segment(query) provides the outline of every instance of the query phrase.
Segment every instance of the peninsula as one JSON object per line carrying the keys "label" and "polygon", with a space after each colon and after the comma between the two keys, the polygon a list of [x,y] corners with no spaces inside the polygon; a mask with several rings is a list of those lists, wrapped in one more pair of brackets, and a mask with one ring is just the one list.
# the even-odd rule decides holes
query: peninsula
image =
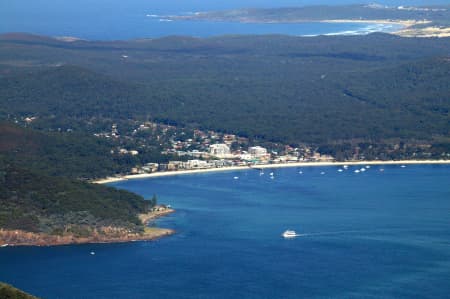
{"label": "peninsula", "polygon": [[7,284],[0,282],[0,298],[9,299],[38,299],[38,298],[22,291],[8,284]]}
{"label": "peninsula", "polygon": [[450,5],[421,7],[409,6],[391,6],[372,4],[367,5],[350,5],[328,6],[323,5],[299,7],[290,7],[259,9],[240,9],[220,11],[215,11],[197,12],[192,14],[164,16],[166,19],[175,20],[213,21],[224,22],[257,23],[303,23],[308,22],[349,23],[373,23],[399,25],[399,29],[392,33],[407,37],[445,37],[450,36]]}
{"label": "peninsula", "polygon": [[[78,227],[78,231],[74,232],[75,225],[69,226],[65,226],[68,228],[64,232],[57,234],[52,234],[40,232],[31,232],[18,229],[11,230],[0,229],[0,247],[15,246],[50,246],[76,244],[95,243],[117,243],[141,241],[149,241],[174,234],[174,230],[170,229],[147,226],[151,221],[174,212],[174,209],[164,209],[164,211],[154,212],[150,212],[143,214],[139,214],[139,218],[145,226],[140,231],[133,231],[123,227],[105,226],[92,228],[88,226]],[[79,229],[85,230],[82,234]]]}
{"label": "peninsula", "polygon": [[[89,243],[124,242],[142,240],[151,240],[174,233],[174,230],[152,227],[147,224],[156,218],[174,211],[158,203],[156,196],[148,200],[133,193],[104,186],[91,184],[80,178],[80,173],[88,174],[93,169],[79,161],[76,169],[70,170],[72,163],[62,159],[58,162],[50,162],[51,157],[56,160],[60,160],[59,148],[67,155],[67,149],[75,146],[68,139],[44,134],[10,124],[0,123],[0,246],[38,245],[42,246],[55,245]],[[101,165],[98,154],[102,152],[101,147],[93,145],[90,149],[97,151],[95,160]],[[91,161],[87,155],[83,155],[84,160]],[[59,163],[66,165],[60,169]]]}

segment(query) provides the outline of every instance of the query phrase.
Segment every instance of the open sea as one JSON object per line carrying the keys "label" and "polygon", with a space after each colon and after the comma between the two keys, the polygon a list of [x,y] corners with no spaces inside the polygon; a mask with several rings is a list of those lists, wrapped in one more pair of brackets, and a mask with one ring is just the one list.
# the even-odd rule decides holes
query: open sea
{"label": "open sea", "polygon": [[[263,176],[256,170],[222,172],[125,181],[111,184],[116,187],[134,191],[146,197],[156,194],[160,202],[170,204],[176,209],[175,213],[157,221],[157,226],[175,228],[177,234],[156,241],[115,244],[95,244],[53,247],[12,247],[0,248],[0,281],[4,281],[44,298],[283,298],[450,298],[450,165],[409,165],[403,168],[398,165],[386,166],[373,166],[365,172],[355,173],[356,166],[350,166],[347,171],[338,172],[338,167],[311,167],[265,170]],[[293,239],[283,239],[280,234],[287,229],[295,229],[300,236]],[[270,171],[274,173],[274,180],[269,177]]]}
{"label": "open sea", "polygon": [[[345,34],[367,34],[373,32],[390,32],[398,30],[400,26],[350,23],[340,24],[309,23],[295,24],[244,24],[221,22],[191,22],[183,21],[169,22],[165,20],[164,15],[182,14],[200,11],[229,9],[316,5],[320,4],[337,5],[357,3],[371,3],[371,0],[240,0],[217,1],[213,0],[104,0],[80,0],[76,1],[62,0],[1,0],[0,5],[0,33],[13,32],[25,32],[43,35],[56,36],[70,36],[92,40],[111,40],[160,37],[170,35],[184,35],[202,37],[235,34],[281,34],[296,35]],[[387,5],[421,5],[448,4],[448,0],[382,0],[375,2]]]}

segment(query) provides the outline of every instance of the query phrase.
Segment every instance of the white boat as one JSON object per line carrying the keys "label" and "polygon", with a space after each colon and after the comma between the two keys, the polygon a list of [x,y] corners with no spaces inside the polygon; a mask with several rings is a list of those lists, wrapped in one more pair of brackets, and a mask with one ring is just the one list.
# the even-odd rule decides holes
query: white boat
{"label": "white boat", "polygon": [[405,168],[406,166],[405,165],[401,165],[401,168]]}
{"label": "white boat", "polygon": [[365,168],[361,168],[360,171],[363,172],[367,170]]}
{"label": "white boat", "polygon": [[287,231],[283,232],[282,236],[285,238],[293,238],[298,236],[298,234],[293,230],[285,230]]}
{"label": "white boat", "polygon": [[235,181],[236,180],[240,178],[237,176],[234,177]]}
{"label": "white boat", "polygon": [[344,165],[343,167],[344,169],[348,169],[348,165]]}
{"label": "white boat", "polygon": [[359,173],[361,171],[357,169],[353,171],[356,173]]}
{"label": "white boat", "polygon": [[343,172],[343,170],[342,169],[338,169],[338,172]]}
{"label": "white boat", "polygon": [[2,244],[0,247],[5,247],[9,246],[9,244]]}

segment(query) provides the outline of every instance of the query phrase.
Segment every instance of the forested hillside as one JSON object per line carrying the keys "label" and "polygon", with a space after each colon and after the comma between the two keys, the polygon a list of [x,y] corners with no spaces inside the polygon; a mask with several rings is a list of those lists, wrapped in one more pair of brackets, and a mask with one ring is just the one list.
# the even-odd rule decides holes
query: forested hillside
{"label": "forested hillside", "polygon": [[6,123],[0,123],[0,159],[6,161],[13,161],[16,165],[55,176],[64,176],[74,178],[94,178],[103,177],[129,169],[130,165],[126,165],[126,161],[121,161],[121,157],[110,153],[112,145],[103,139],[96,138],[78,133],[42,132],[24,129],[17,126]]}
{"label": "forested hillside", "polygon": [[6,162],[8,164],[1,167],[0,201],[1,205],[0,212],[0,227],[9,230],[19,229],[31,232],[41,232],[54,235],[61,235],[68,232],[78,235],[89,235],[92,229],[108,226],[122,227],[135,231],[143,230],[142,222],[137,218],[137,214],[146,212],[150,204],[141,197],[128,192],[100,185],[91,184],[57,177],[51,177],[44,174],[35,173]]}
{"label": "forested hillside", "polygon": [[143,223],[138,219],[137,215],[148,211],[151,206],[150,202],[135,194],[105,186],[89,183],[79,179],[112,174],[122,169],[110,153],[107,144],[97,138],[59,133],[45,133],[23,128],[6,123],[0,123],[0,228],[6,230],[22,230],[27,232],[44,233],[48,235],[61,236],[69,234],[78,237],[88,236],[95,230],[110,227],[120,228],[135,233],[141,233],[144,229]]}
{"label": "forested hillside", "polygon": [[71,123],[76,128],[80,121],[105,117],[116,119],[139,118],[235,133],[252,138],[296,144],[301,143],[323,145],[352,140],[379,142],[390,140],[416,141],[428,143],[448,141],[449,125],[450,64],[448,58],[450,39],[408,39],[382,34],[368,36],[299,38],[283,36],[225,37],[202,39],[178,37],[126,42],[92,42],[82,41],[70,43],[50,39],[17,35],[5,35],[0,40],[0,48],[3,77],[0,81],[0,107],[3,117],[22,115],[44,116],[55,126]]}

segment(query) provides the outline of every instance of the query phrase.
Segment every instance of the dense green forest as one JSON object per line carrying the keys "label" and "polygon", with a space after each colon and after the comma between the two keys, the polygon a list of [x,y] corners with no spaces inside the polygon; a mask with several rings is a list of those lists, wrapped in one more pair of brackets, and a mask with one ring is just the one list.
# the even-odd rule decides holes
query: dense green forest
{"label": "dense green forest", "polygon": [[377,143],[388,140],[417,141],[421,143],[447,142],[449,130],[449,101],[450,63],[447,55],[450,48],[450,39],[424,39],[404,38],[383,34],[375,34],[367,36],[345,37],[318,37],[308,38],[281,36],[218,37],[205,39],[170,37],[160,39],[123,42],[92,42],[82,41],[71,43],[33,36],[5,35],[0,39],[0,69],[3,77],[0,81],[0,113],[5,118],[13,116],[37,116],[48,119],[53,125],[76,128],[81,121],[107,117],[116,120],[132,118],[149,119],[167,123],[235,133],[257,139],[296,144],[303,143],[323,146],[351,140]]}
{"label": "dense green forest", "polygon": [[38,298],[28,294],[18,289],[17,289],[10,285],[6,284],[0,282],[0,298],[5,299],[38,299]]}
{"label": "dense green forest", "polygon": [[112,226],[125,227],[133,231],[139,231],[143,229],[142,224],[136,214],[147,212],[151,204],[139,196],[128,192],[101,185],[92,184],[76,179],[87,175],[113,173],[118,166],[110,156],[108,148],[100,141],[92,137],[73,136],[69,137],[59,133],[45,133],[23,128],[3,122],[0,126],[0,227],[8,229],[19,229],[35,232],[43,232],[53,234],[62,234],[69,226],[74,234],[87,233],[79,227],[91,227]]}
{"label": "dense green forest", "polygon": [[33,130],[27,130],[8,123],[0,123],[0,158],[5,161],[14,161],[15,164],[27,169],[31,169],[51,175],[56,176],[64,176],[74,178],[88,178],[103,177],[129,169],[130,165],[121,165],[120,161],[121,157],[110,153],[111,149],[111,145],[106,140],[84,135],[79,133],[42,132]]}
{"label": "dense green forest", "polygon": [[8,163],[1,171],[0,198],[0,227],[7,229],[20,229],[32,232],[42,232],[52,234],[61,234],[69,229],[74,235],[82,234],[86,226],[90,228],[108,226],[125,227],[135,232],[144,229],[136,214],[147,212],[150,203],[139,196],[128,192],[109,187],[57,177],[48,176],[32,172]]}

